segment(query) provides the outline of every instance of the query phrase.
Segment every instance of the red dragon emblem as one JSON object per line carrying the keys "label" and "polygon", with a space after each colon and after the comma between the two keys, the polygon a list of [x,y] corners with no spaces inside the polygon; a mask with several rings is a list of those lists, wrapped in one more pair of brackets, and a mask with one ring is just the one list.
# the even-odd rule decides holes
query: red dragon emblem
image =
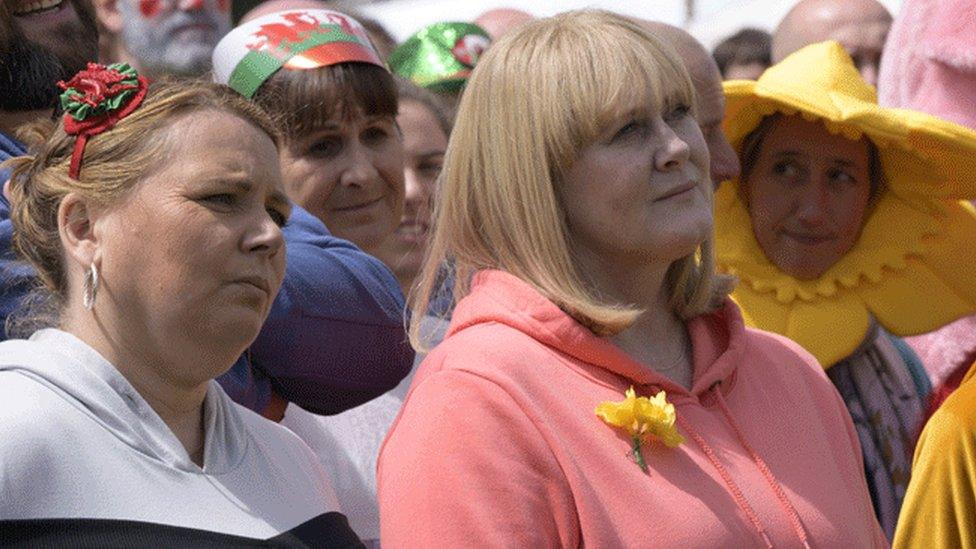
{"label": "red dragon emblem", "polygon": [[337,13],[330,13],[326,18],[328,23],[335,25],[337,25],[342,28],[344,32],[354,36],[359,36],[362,34],[354,28],[347,18]]}
{"label": "red dragon emblem", "polygon": [[253,40],[245,46],[249,49],[255,51],[263,51],[284,59],[288,58],[291,54],[291,48],[307,39],[312,33],[321,32],[330,32],[337,24],[349,33],[352,25],[344,18],[330,15],[328,22],[323,22],[313,15],[305,13],[287,13],[282,16],[284,23],[275,22],[261,25],[257,31],[252,34]]}
{"label": "red dragon emblem", "polygon": [[453,56],[460,62],[468,67],[473,68],[481,56],[490,44],[489,40],[483,36],[475,34],[469,34],[458,39],[451,51]]}

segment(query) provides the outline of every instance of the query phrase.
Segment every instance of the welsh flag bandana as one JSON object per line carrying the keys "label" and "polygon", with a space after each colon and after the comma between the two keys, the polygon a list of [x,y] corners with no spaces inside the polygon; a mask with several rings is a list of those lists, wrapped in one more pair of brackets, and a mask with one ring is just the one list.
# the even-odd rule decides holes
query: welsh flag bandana
{"label": "welsh flag bandana", "polygon": [[292,10],[271,14],[255,19],[235,28],[218,43],[213,54],[214,81],[227,85],[249,99],[264,82],[280,69],[304,70],[348,62],[360,62],[386,67],[373,47],[364,28],[350,16],[331,10]]}

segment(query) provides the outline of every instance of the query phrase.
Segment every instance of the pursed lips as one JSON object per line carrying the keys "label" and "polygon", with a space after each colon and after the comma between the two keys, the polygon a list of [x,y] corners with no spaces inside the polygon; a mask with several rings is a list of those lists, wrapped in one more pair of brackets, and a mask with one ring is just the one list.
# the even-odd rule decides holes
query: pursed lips
{"label": "pursed lips", "polygon": [[689,181],[685,183],[674,188],[663,195],[654,200],[657,201],[661,201],[680,195],[693,189],[698,186],[697,182]]}
{"label": "pursed lips", "polygon": [[260,276],[247,276],[238,278],[233,281],[234,283],[250,285],[259,289],[270,296],[271,291],[270,286],[265,278]]}

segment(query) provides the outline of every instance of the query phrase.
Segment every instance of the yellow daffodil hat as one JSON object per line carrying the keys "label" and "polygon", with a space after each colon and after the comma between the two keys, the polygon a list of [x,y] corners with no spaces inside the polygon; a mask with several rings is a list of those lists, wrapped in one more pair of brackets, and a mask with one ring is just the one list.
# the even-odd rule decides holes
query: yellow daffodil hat
{"label": "yellow daffodil hat", "polygon": [[747,208],[741,199],[737,180],[723,183],[715,196],[718,263],[723,270],[737,275],[741,281],[733,295],[749,324],[790,337],[814,354],[826,368],[851,355],[867,336],[873,320],[896,335],[913,335],[930,331],[976,311],[976,212],[966,200],[976,198],[976,131],[924,113],[878,106],[875,89],[862,79],[849,56],[839,44],[832,41],[806,46],[765,71],[757,81],[730,81],[723,83],[727,104],[723,130],[739,154],[745,137],[757,127],[765,116],[780,113],[821,121],[829,131],[856,140],[865,135],[877,146],[886,184],[865,221],[859,240],[850,251],[816,280],[799,280],[781,271],[766,258],[755,238]]}

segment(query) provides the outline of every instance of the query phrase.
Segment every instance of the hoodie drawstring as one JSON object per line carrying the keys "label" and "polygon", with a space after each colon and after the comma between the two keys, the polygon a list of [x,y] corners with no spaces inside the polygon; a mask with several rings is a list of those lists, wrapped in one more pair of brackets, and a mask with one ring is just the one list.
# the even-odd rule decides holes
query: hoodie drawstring
{"label": "hoodie drawstring", "polygon": [[[739,428],[727,406],[717,382],[711,389],[715,394],[718,405],[726,421],[736,436],[740,444],[746,451],[774,493],[780,506],[788,517],[795,533],[805,549],[810,549],[808,537],[798,513],[783,490],[782,487],[764,461],[747,441]],[[681,428],[688,433],[702,451],[723,480],[736,503],[756,529],[768,549],[772,549],[773,545],[757,514],[748,502],[728,471],[718,459],[714,451],[704,438],[680,415],[676,418]]]}
{"label": "hoodie drawstring", "polygon": [[714,384],[711,391],[716,395],[718,404],[727,422],[731,427],[743,448],[745,448],[770,487],[774,492],[781,507],[788,516],[794,531],[805,549],[810,549],[807,534],[798,513],[781,486],[765,462],[747,441],[728,408],[718,384]]}
{"label": "hoodie drawstring", "polygon": [[729,473],[717,458],[714,451],[704,438],[685,421],[682,415],[677,415],[677,421],[681,428],[689,434],[705,455],[724,481],[728,490],[732,495],[737,505],[753,525],[764,542],[767,549],[773,549],[773,545],[758,516],[745,498],[740,489]]}

